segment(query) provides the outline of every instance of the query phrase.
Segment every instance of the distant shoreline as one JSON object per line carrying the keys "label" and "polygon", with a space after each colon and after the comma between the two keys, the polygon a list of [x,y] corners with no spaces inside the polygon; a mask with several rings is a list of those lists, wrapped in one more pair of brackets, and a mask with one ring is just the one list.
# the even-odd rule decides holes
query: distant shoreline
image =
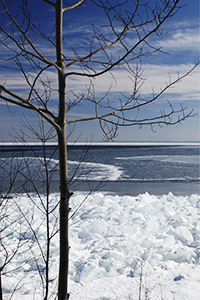
{"label": "distant shoreline", "polygon": [[[68,142],[67,145],[74,146],[200,146],[200,142]],[[1,143],[0,141],[0,147],[9,146],[42,146],[42,142],[27,142],[27,144],[26,144],[22,142],[6,142],[2,141]],[[57,144],[57,142],[46,142],[46,146],[56,146]]]}

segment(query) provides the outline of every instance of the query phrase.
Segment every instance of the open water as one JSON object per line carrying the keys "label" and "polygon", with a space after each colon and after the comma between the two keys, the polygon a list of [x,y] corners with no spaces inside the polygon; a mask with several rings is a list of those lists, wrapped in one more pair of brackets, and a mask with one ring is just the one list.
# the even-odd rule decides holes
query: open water
{"label": "open water", "polygon": [[[200,179],[200,152],[199,145],[134,145],[117,145],[110,144],[106,145],[92,145],[88,146],[80,145],[68,145],[68,160],[69,174],[71,189],[82,191],[90,189],[95,189],[98,185],[98,189],[123,195],[125,194],[136,195],[147,191],[156,195],[161,195],[165,193],[172,192],[178,195],[188,195],[192,193],[199,193]],[[45,168],[43,158],[44,153],[42,146],[21,146],[5,145],[0,147],[1,163],[1,176],[4,168],[4,170],[15,172],[19,169],[18,176],[18,181],[32,177],[35,182],[42,182],[45,177]],[[47,163],[53,190],[59,189],[59,179],[58,152],[55,145],[46,146],[45,154],[47,159]]]}

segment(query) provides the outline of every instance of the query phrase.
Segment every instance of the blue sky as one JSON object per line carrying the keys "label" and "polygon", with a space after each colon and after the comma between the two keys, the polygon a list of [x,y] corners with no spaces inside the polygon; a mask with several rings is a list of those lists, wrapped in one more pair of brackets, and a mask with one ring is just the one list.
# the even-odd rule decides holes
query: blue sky
{"label": "blue sky", "polygon": [[[177,72],[182,75],[192,68],[192,67],[199,59],[199,0],[181,0],[180,4],[184,6],[179,10],[175,16],[167,21],[163,27],[163,38],[159,38],[157,35],[151,36],[150,42],[157,47],[162,47],[163,53],[158,52],[143,58],[142,65],[143,72],[142,76],[145,80],[140,90],[140,95],[144,100],[152,95],[152,89],[156,94],[168,82],[177,78]],[[79,54],[85,53],[87,46],[91,39],[92,33],[92,24],[95,24],[105,32],[106,28],[101,26],[105,20],[98,8],[94,8],[88,0],[88,3],[79,9],[65,12],[64,17],[64,51],[70,54],[72,48],[78,49]],[[199,115],[187,119],[179,124],[172,126],[154,127],[154,133],[149,126],[144,126],[140,130],[138,126],[119,128],[119,134],[114,141],[129,141],[133,142],[144,141],[174,141],[178,142],[187,141],[199,141]],[[144,118],[150,115],[154,115],[158,114],[162,108],[167,109],[166,101],[169,100],[173,105],[175,109],[180,109],[180,103],[189,110],[194,109],[194,113],[199,113],[199,89],[200,83],[199,66],[189,76],[176,85],[171,88],[155,102],[155,104],[140,111],[140,116]],[[109,96],[111,101],[117,101],[120,97],[119,91],[125,95],[130,94],[133,88],[129,74],[121,69],[117,69],[113,70],[114,80],[112,75],[108,75],[100,77],[94,81],[96,97],[101,98],[107,91],[112,83],[111,92]],[[26,111],[15,106],[9,106],[9,109],[0,99],[0,141],[8,141],[13,140],[8,133],[13,132],[12,127],[19,131],[21,127],[20,122],[24,114],[28,120],[29,116]],[[54,16],[53,8],[39,0],[30,1],[30,3],[35,25],[42,24],[43,28],[47,33],[52,27]],[[75,140],[84,141],[89,140],[102,141],[102,134],[97,121],[91,122],[81,122],[76,125],[69,141]],[[11,69],[5,68],[5,63],[0,61],[1,74],[0,75],[0,80],[6,80],[6,86],[16,92],[25,95],[28,91],[20,74],[12,67]],[[82,105],[78,106],[67,115],[67,119],[71,120],[75,118],[90,117],[94,114],[94,107],[83,101]],[[82,92],[88,82],[82,77],[76,78],[72,76],[67,79],[68,97],[71,89],[76,92]],[[40,49],[44,48],[44,52],[48,49],[47,57],[54,59],[55,55],[54,50],[47,44],[40,43]],[[51,68],[47,74],[52,86],[56,86],[57,73]],[[56,93],[52,95],[52,109],[56,110]],[[0,44],[0,53],[6,54],[4,47]],[[118,55],[116,50],[112,55]],[[41,6],[39,12],[37,4]],[[130,43],[135,42],[130,39]]]}

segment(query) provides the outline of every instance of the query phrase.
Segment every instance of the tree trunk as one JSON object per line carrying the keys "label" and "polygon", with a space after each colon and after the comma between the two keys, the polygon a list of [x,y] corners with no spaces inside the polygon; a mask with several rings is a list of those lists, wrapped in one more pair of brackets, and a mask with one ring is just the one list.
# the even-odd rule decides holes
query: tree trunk
{"label": "tree trunk", "polygon": [[59,300],[65,300],[69,298],[68,293],[68,276],[69,254],[69,247],[68,226],[69,204],[70,195],[68,187],[67,161],[67,157],[66,140],[65,131],[58,135],[59,156],[60,166],[60,261],[59,274],[58,297]]}
{"label": "tree trunk", "polygon": [[68,218],[70,209],[69,208],[69,202],[70,196],[68,184],[68,178],[67,155],[66,132],[66,114],[65,116],[66,109],[66,99],[65,80],[64,75],[58,73],[59,83],[59,96],[60,100],[59,109],[59,117],[58,122],[60,129],[57,133],[58,133],[58,144],[59,156],[60,188],[60,261],[59,274],[58,297],[59,300],[65,300],[69,298],[68,293],[68,276],[69,254],[69,249],[68,226]]}
{"label": "tree trunk", "polygon": [[60,183],[60,261],[59,272],[58,295],[58,300],[65,300],[69,298],[68,289],[68,276],[69,254],[68,226],[69,204],[70,195],[68,185],[68,178],[67,157],[66,134],[66,94],[65,71],[65,67],[63,63],[62,31],[62,17],[63,13],[62,4],[63,0],[56,0],[56,44],[57,64],[60,69],[58,72],[59,98],[59,111],[58,120],[59,130],[57,130],[58,138],[59,157]]}
{"label": "tree trunk", "polygon": [[1,267],[0,269],[0,300],[3,300],[2,288],[1,275]]}

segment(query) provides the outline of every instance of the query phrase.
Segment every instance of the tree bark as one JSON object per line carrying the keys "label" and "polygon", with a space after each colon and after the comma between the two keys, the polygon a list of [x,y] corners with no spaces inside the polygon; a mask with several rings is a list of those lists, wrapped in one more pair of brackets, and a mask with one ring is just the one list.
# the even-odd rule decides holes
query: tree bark
{"label": "tree bark", "polygon": [[0,269],[0,300],[3,300],[2,287],[1,274],[1,267]]}
{"label": "tree bark", "polygon": [[63,131],[58,137],[59,152],[60,170],[60,261],[59,274],[58,297],[59,300],[64,300],[68,299],[68,276],[69,254],[69,247],[68,226],[69,204],[70,195],[68,187],[67,161],[67,157],[66,140],[65,131]]}
{"label": "tree bark", "polygon": [[65,67],[63,63],[62,31],[62,17],[63,15],[62,0],[56,0],[56,38],[57,64],[59,67],[58,75],[59,95],[59,108],[58,121],[59,129],[57,130],[58,136],[58,140],[60,171],[60,261],[59,272],[58,295],[58,300],[65,300],[69,298],[68,289],[68,276],[69,254],[69,247],[68,226],[69,204],[70,195],[69,191],[68,182],[67,154],[66,135],[66,94],[65,71]]}

